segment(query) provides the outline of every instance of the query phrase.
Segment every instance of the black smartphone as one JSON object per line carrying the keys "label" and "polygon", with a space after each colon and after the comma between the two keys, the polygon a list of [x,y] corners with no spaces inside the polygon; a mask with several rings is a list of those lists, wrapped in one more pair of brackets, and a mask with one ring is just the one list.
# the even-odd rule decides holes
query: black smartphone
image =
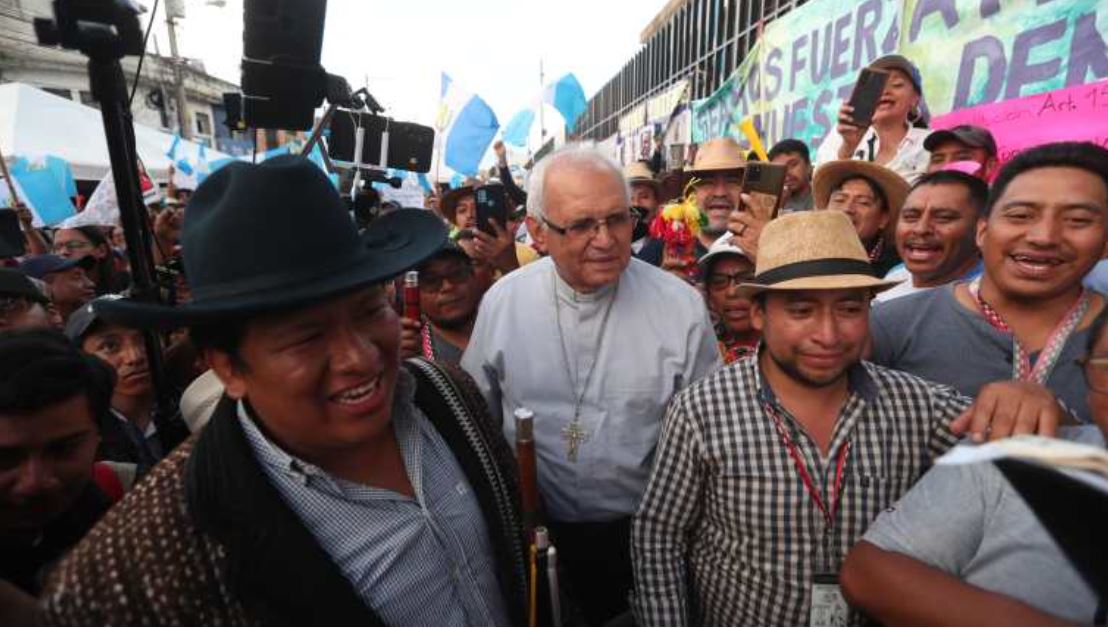
{"label": "black smartphone", "polygon": [[854,108],[852,118],[855,125],[864,128],[870,125],[877,106],[889,77],[889,72],[867,68],[863,68],[860,72],[848,103]]}
{"label": "black smartphone", "polygon": [[496,235],[490,223],[490,218],[496,220],[502,228],[506,228],[508,215],[508,206],[505,187],[501,184],[493,183],[476,188],[475,195],[477,218],[477,228],[490,235]]}
{"label": "black smartphone", "polygon": [[18,257],[25,254],[24,235],[20,226],[17,212],[10,208],[2,208],[0,212],[0,258]]}
{"label": "black smartphone", "polygon": [[771,220],[777,216],[780,205],[785,182],[786,165],[753,161],[746,164],[743,181],[742,191],[751,197],[752,203],[751,212],[763,220]]}

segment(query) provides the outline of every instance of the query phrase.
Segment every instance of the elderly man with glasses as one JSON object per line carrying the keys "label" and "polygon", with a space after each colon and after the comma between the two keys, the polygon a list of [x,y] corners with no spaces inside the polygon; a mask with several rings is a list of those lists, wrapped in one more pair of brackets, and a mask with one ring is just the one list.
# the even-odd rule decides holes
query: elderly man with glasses
{"label": "elderly man with glasses", "polygon": [[530,179],[527,222],[533,238],[550,256],[503,277],[485,296],[461,365],[475,378],[494,415],[502,419],[509,442],[514,440],[513,412],[524,406],[535,413],[534,436],[538,462],[538,486],[567,580],[566,591],[579,603],[585,624],[598,625],[626,611],[631,578],[629,551],[630,518],[643,495],[665,407],[675,392],[721,366],[709,315],[698,292],[679,279],[631,256],[632,222],[627,185],[619,168],[593,149],[570,145],[540,161]]}

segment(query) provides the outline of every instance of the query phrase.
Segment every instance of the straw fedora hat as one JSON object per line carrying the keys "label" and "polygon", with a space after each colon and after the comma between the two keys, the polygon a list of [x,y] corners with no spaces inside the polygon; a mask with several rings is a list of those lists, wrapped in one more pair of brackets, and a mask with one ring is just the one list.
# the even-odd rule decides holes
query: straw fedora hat
{"label": "straw fedora hat", "polygon": [[872,180],[880,187],[888,203],[888,209],[891,215],[891,223],[895,223],[895,219],[910,191],[910,186],[906,180],[894,171],[875,163],[859,160],[848,159],[828,162],[816,169],[812,185],[816,209],[826,209],[833,189],[846,179],[857,176],[863,176]]}
{"label": "straw fedora hat", "polygon": [[849,218],[842,212],[816,211],[789,213],[767,223],[760,236],[754,278],[740,286],[748,295],[768,290],[823,290],[865,288],[881,291],[900,283],[878,278]]}
{"label": "straw fedora hat", "polygon": [[640,184],[645,184],[650,186],[654,189],[656,196],[660,191],[660,183],[654,176],[648,165],[641,161],[636,161],[624,167],[623,171],[624,177],[629,185]]}
{"label": "straw fedora hat", "polygon": [[743,150],[733,138],[727,137],[713,139],[706,142],[699,147],[692,167],[687,172],[693,176],[699,176],[703,174],[713,174],[724,171],[744,170],[746,163]]}

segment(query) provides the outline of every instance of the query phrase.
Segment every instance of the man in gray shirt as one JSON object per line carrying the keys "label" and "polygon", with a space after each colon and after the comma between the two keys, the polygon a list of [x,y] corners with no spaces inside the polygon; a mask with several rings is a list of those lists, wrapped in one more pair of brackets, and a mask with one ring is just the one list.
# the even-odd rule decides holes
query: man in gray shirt
{"label": "man in gray shirt", "polygon": [[991,191],[984,220],[978,224],[977,241],[984,263],[984,273],[977,279],[898,299],[872,310],[873,362],[955,387],[966,395],[976,395],[981,386],[992,381],[1017,380],[1028,386],[1044,387],[1065,403],[1080,420],[1087,422],[1090,415],[1084,399],[1086,388],[1073,362],[1086,341],[1088,326],[1106,304],[1103,295],[1082,289],[1082,280],[1101,257],[1108,240],[1108,150],[1090,143],[1065,142],[1040,146],[1021,153],[1002,168]]}
{"label": "man in gray shirt", "polygon": [[[1027,504],[995,465],[985,463],[934,467],[899,502],[879,516],[845,560],[841,575],[844,591],[851,602],[887,625],[1044,625],[1055,622],[1053,616],[1084,625],[1104,622],[1097,596],[1071,564]],[[1092,426],[1071,427],[1059,436],[1103,447],[1108,428],[1108,335],[1104,334],[1108,315],[1102,314],[1093,325],[1083,372],[1090,388],[1088,401],[1099,429]]]}

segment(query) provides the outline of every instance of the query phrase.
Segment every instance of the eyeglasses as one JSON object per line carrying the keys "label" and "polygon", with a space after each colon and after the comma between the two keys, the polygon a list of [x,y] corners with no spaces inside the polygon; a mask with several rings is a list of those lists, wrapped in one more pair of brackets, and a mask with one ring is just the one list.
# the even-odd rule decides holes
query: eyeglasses
{"label": "eyeglasses", "polygon": [[92,246],[91,242],[79,240],[69,240],[71,241],[59,242],[54,243],[54,250],[59,251],[63,250],[70,251],[76,251],[91,248]]}
{"label": "eyeglasses", "polygon": [[456,265],[453,269],[439,275],[427,273],[420,273],[419,280],[419,288],[422,292],[431,293],[440,291],[445,281],[449,280],[452,285],[457,285],[466,281],[473,276],[474,272],[473,265],[468,262]]}
{"label": "eyeglasses", "polygon": [[1108,356],[1086,356],[1076,360],[1077,363],[1083,367],[1083,372],[1087,387],[1092,390],[1099,393],[1108,393]]}
{"label": "eyeglasses", "polygon": [[722,290],[728,288],[733,284],[738,286],[745,282],[750,280],[754,275],[751,271],[740,271],[733,273],[711,273],[707,278],[706,282],[709,288],[715,290]]}
{"label": "eyeglasses", "polygon": [[633,227],[633,219],[630,211],[625,210],[602,219],[587,218],[579,220],[564,226],[557,225],[549,220],[545,215],[541,216],[542,221],[552,230],[562,236],[577,240],[591,240],[599,233],[601,225],[605,225],[610,232],[619,231]]}

